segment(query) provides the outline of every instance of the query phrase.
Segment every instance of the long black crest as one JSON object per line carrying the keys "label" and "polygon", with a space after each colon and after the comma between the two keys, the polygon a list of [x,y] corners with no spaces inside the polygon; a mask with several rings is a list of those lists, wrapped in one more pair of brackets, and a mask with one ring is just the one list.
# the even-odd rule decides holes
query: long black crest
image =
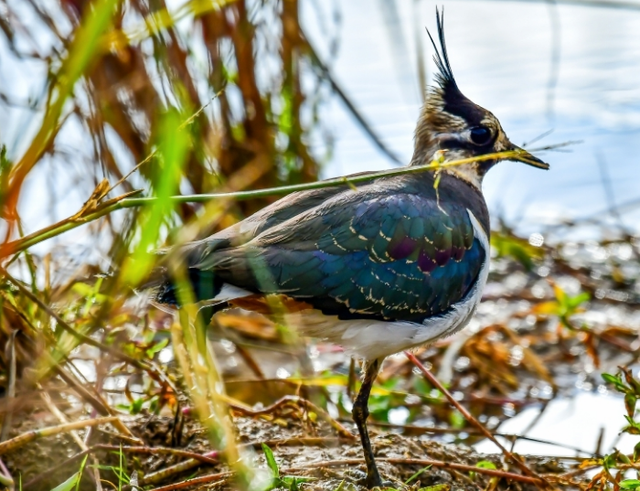
{"label": "long black crest", "polygon": [[440,91],[432,93],[432,97],[440,98],[444,104],[442,108],[445,112],[462,118],[470,125],[479,125],[485,114],[487,112],[472,102],[463,95],[458,87],[453,74],[449,60],[446,45],[444,31],[444,10],[440,11],[436,7],[437,26],[440,49],[427,29],[427,32],[435,51],[434,60],[438,69],[436,80],[440,87]]}
{"label": "long black crest", "polygon": [[435,51],[434,60],[439,71],[437,78],[439,83],[443,89],[452,88],[458,88],[452,71],[447,52],[444,31],[444,6],[441,12],[436,6],[437,28],[440,45],[440,49],[439,49],[427,28],[427,32]]}

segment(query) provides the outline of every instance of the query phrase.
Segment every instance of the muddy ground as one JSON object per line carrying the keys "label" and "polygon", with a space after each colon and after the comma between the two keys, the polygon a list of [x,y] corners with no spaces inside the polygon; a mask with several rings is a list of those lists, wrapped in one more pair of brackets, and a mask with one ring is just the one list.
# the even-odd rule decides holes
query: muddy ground
{"label": "muddy ground", "polygon": [[[292,405],[280,411],[260,417],[234,416],[234,425],[246,458],[257,467],[256,489],[268,482],[271,474],[260,446],[265,443],[272,449],[281,475],[302,478],[297,489],[337,490],[362,490],[363,466],[359,441],[338,436],[333,428],[324,422],[311,423],[307,414]],[[172,419],[155,416],[141,416],[124,420],[138,441],[117,437],[115,428],[106,425],[92,431],[86,445],[92,450],[85,466],[90,466],[93,458],[99,461],[103,489],[134,489],[136,480],[140,489],[236,489],[236,483],[227,466],[220,463],[191,462],[189,469],[179,470],[176,465],[190,461],[188,454],[182,455],[159,453],[170,448],[174,423]],[[434,441],[427,435],[411,437],[374,429],[373,443],[382,475],[393,489],[422,489],[439,490],[498,489],[525,490],[541,489],[541,483],[529,477],[499,454],[482,455],[463,445],[445,444]],[[53,489],[79,470],[83,456],[69,433],[48,438],[39,439],[6,454],[3,459],[9,470],[20,473],[23,489],[43,490]],[[571,477],[572,463],[551,458],[526,458],[526,464],[534,475],[552,482],[555,487],[563,489],[581,489],[587,484],[587,478]],[[213,450],[202,427],[188,418],[183,429],[182,443],[172,449],[205,455]],[[97,489],[92,472],[86,471],[79,489]],[[15,433],[24,432],[39,418],[36,413],[16,427]],[[126,475],[118,482],[119,468],[126,469]],[[78,436],[86,438],[86,431],[81,431]],[[496,475],[481,474],[488,471]],[[40,419],[39,424],[49,423]]]}

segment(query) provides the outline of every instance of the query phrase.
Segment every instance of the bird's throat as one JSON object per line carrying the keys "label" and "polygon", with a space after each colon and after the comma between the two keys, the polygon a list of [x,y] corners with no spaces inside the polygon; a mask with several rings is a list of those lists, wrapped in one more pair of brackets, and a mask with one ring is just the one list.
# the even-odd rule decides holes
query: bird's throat
{"label": "bird's throat", "polygon": [[485,173],[476,161],[472,163],[453,166],[446,168],[445,172],[457,178],[466,182],[481,192],[482,190],[482,182]]}

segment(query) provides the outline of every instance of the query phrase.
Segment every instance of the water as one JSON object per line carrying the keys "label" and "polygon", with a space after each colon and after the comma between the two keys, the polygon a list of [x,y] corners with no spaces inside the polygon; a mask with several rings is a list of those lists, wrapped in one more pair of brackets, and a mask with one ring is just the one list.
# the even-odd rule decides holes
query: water
{"label": "water", "polygon": [[[515,444],[513,451],[525,455],[540,455],[569,457],[578,455],[584,457],[595,454],[601,431],[603,435],[599,450],[604,454],[611,453],[615,448],[624,453],[632,453],[634,446],[638,441],[637,437],[627,434],[619,435],[620,429],[627,423],[624,419],[624,404],[622,398],[608,394],[582,392],[571,398],[561,398],[552,400],[541,415],[541,408],[528,408],[513,418],[506,421],[497,429],[502,434],[516,434],[551,443],[551,444],[527,440],[518,440]],[[473,446],[478,452],[489,453],[499,452],[498,447],[487,439]],[[511,443],[501,438],[501,443],[509,447]]]}
{"label": "water", "polygon": [[[583,217],[639,198],[640,115],[640,11],[570,5],[551,6],[547,3],[444,1],[447,44],[454,73],[463,94],[497,115],[507,133],[516,144],[527,142],[549,130],[554,132],[533,146],[576,140],[583,142],[571,147],[571,153],[548,152],[542,155],[553,167],[547,172],[509,161],[494,168],[485,179],[484,191],[491,210],[514,222],[539,225],[567,217]],[[333,63],[333,75],[385,142],[407,164],[413,149],[412,135],[420,104],[416,57],[416,38],[423,44],[429,80],[435,67],[430,58],[432,51],[424,27],[435,33],[435,2],[372,2],[353,0],[339,3],[342,20],[339,54]],[[336,136],[335,158],[325,170],[327,176],[391,167],[390,160],[377,150],[338,101],[333,102],[326,115]],[[303,24],[315,47],[323,45],[315,7],[308,1],[303,3]],[[637,230],[637,207],[623,215],[625,225]],[[610,180],[612,200],[607,198],[603,181]]]}

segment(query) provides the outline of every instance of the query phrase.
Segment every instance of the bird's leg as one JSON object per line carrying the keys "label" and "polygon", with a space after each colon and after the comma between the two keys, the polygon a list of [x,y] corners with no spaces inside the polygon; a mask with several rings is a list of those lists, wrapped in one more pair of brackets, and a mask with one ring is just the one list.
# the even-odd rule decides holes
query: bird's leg
{"label": "bird's leg", "polygon": [[382,486],[382,482],[374,457],[369,437],[367,426],[367,419],[369,415],[368,406],[368,401],[372,386],[380,369],[383,359],[381,358],[366,363],[365,374],[363,382],[353,405],[352,412],[353,419],[358,429],[364,454],[367,470],[366,484],[369,489],[378,486]]}

